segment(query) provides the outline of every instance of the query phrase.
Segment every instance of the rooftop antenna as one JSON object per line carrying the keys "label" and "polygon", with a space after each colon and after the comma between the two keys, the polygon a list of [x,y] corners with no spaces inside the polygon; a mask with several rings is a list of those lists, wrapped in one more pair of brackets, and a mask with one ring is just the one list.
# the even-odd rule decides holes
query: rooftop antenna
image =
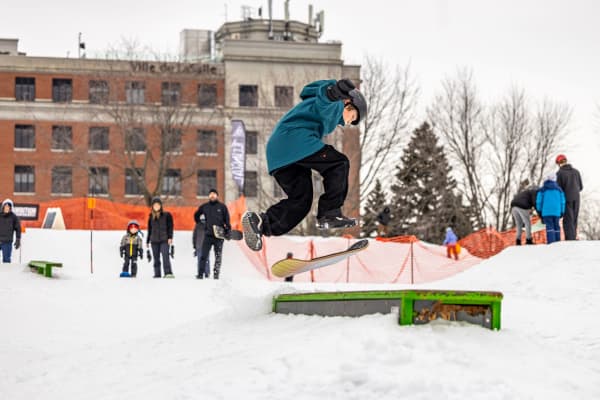
{"label": "rooftop antenna", "polygon": [[273,32],[272,13],[272,0],[268,0],[268,10],[269,22],[269,26],[268,39],[271,40],[273,39]]}
{"label": "rooftop antenna", "polygon": [[284,16],[285,21],[288,21],[289,19],[289,0],[285,0],[284,5]]}

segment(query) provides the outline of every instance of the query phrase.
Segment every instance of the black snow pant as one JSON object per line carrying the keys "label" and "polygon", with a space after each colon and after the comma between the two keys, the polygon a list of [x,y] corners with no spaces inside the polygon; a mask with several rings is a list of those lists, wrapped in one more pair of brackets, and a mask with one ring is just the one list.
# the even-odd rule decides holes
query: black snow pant
{"label": "black snow pant", "polygon": [[[219,276],[222,258],[222,252],[224,240],[213,237],[215,236],[206,235],[203,240],[201,253],[200,260],[198,264],[198,276],[202,276],[204,274],[207,278],[210,274],[210,266],[206,265],[211,247],[214,247],[215,261],[214,265],[213,274],[214,279],[219,279]],[[203,267],[209,269],[204,271],[199,270]]]}
{"label": "black snow pant", "polygon": [[[125,255],[124,262],[122,270],[122,272],[130,272],[131,277],[135,277],[137,274],[137,256],[133,256]],[[129,267],[131,267],[131,272],[129,271]]]}
{"label": "black snow pant", "polygon": [[161,277],[161,262],[160,258],[162,254],[162,259],[164,271],[164,275],[172,274],[171,266],[169,256],[169,247],[168,242],[151,242],[153,256],[154,260],[154,277]]}
{"label": "black snow pant", "polygon": [[579,198],[578,200],[566,201],[565,212],[563,216],[563,227],[565,238],[565,240],[576,240],[577,234],[577,225],[580,202]]}
{"label": "black snow pant", "polygon": [[317,218],[325,216],[336,216],[341,215],[341,209],[347,196],[348,190],[349,160],[345,155],[339,152],[332,145],[325,145],[321,150],[303,159],[274,171],[273,175],[279,185],[286,194],[287,198],[270,207],[266,212],[268,229],[263,233],[277,236],[285,234],[291,230],[303,220],[309,212],[312,206],[313,194],[312,170],[319,172],[323,178],[324,193],[319,197]]}

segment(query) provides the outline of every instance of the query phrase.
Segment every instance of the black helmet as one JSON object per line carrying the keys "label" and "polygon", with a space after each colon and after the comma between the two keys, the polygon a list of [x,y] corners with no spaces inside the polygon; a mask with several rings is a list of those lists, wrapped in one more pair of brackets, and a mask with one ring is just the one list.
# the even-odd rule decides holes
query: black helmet
{"label": "black helmet", "polygon": [[361,119],[365,119],[367,115],[367,103],[365,98],[363,94],[357,89],[353,89],[348,93],[351,97],[351,103],[356,109],[358,114],[358,118],[351,123],[357,126]]}

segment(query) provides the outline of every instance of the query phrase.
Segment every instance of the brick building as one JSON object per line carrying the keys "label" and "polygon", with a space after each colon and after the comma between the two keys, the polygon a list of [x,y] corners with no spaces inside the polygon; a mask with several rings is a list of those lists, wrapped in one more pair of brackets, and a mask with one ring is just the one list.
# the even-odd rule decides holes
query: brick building
{"label": "brick building", "polygon": [[[205,199],[210,188],[216,186],[225,202],[233,200],[240,194],[231,176],[231,120],[243,120],[246,129],[245,192],[249,208],[262,208],[276,201],[282,194],[274,179],[267,174],[265,151],[266,140],[278,119],[299,100],[297,96],[304,85],[313,80],[347,77],[359,82],[360,66],[345,65],[341,57],[341,43],[318,43],[320,33],[314,24],[289,21],[248,20],[226,23],[216,32],[201,30],[183,30],[181,36],[181,62],[135,61],[31,57],[18,52],[16,40],[0,40],[0,135],[3,145],[0,160],[0,194],[19,202],[36,202],[68,197],[101,196],[119,202],[143,204],[154,190],[161,192],[171,204],[194,206]],[[358,128],[341,128],[328,139],[351,158],[351,180],[346,212],[358,217],[360,149]],[[317,183],[316,196],[321,191]]]}

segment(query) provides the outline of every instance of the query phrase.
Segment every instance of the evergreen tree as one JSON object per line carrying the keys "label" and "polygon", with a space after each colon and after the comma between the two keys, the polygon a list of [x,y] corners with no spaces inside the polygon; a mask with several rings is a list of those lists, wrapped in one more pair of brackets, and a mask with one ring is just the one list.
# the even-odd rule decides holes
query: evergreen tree
{"label": "evergreen tree", "polygon": [[373,190],[369,193],[366,204],[363,211],[361,232],[363,237],[370,237],[373,233],[377,231],[377,215],[382,211],[386,204],[386,197],[384,191],[383,193],[381,182],[377,179]]}
{"label": "evergreen tree", "polygon": [[450,175],[451,169],[443,149],[438,143],[438,139],[429,124],[425,122],[415,130],[401,158],[401,166],[397,166],[396,181],[391,187],[393,199],[392,206],[395,218],[391,226],[393,234],[405,235],[412,234],[423,240],[434,243],[440,243],[444,237],[446,227],[451,226],[460,238],[472,230],[467,209],[463,206],[461,197],[455,194],[456,182]]}

